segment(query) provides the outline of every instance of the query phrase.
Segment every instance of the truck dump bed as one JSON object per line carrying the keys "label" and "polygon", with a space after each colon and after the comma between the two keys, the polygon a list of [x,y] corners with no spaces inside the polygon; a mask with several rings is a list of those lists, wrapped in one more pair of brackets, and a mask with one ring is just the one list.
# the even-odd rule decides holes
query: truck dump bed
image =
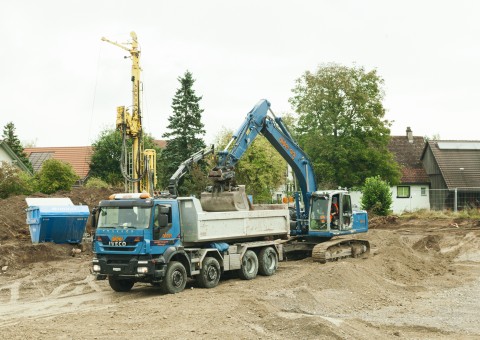
{"label": "truck dump bed", "polygon": [[251,210],[243,211],[211,212],[207,212],[203,210],[199,200],[195,198],[187,197],[189,198],[178,198],[180,211],[181,225],[183,233],[183,241],[185,245],[219,241],[229,241],[249,239],[261,239],[268,236],[277,237],[286,237],[289,232],[289,214],[288,209]]}

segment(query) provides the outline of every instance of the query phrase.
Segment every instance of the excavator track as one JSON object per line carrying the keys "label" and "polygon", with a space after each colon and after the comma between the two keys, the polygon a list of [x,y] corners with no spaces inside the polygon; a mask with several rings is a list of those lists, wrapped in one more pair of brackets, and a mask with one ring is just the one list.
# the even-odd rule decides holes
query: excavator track
{"label": "excavator track", "polygon": [[312,251],[312,257],[315,262],[325,263],[329,261],[335,261],[339,259],[350,257],[356,258],[361,257],[368,257],[370,250],[370,245],[368,241],[364,240],[344,238],[337,238],[334,240],[327,241],[319,244],[314,247]]}

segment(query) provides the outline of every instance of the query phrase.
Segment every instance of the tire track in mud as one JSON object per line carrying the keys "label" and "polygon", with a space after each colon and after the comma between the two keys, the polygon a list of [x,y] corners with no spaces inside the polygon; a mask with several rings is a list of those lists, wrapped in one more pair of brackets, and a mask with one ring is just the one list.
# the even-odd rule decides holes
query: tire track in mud
{"label": "tire track in mud", "polygon": [[49,294],[44,294],[39,298],[32,295],[40,290],[30,276],[0,286],[0,328],[13,325],[21,319],[36,319],[50,317],[62,314],[68,314],[93,310],[105,309],[113,306],[111,294],[105,294],[104,290],[99,286],[92,275],[88,275],[84,279],[70,282],[62,283],[54,288]]}

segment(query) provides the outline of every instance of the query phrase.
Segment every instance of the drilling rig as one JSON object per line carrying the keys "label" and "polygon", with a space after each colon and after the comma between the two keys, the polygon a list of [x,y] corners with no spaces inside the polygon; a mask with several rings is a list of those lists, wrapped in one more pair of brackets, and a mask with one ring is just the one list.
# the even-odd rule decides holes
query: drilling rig
{"label": "drilling rig", "polygon": [[[141,78],[140,53],[137,36],[134,31],[130,33],[131,41],[124,43],[118,43],[110,40],[104,37],[101,40],[126,50],[131,55],[124,57],[132,60],[131,80],[132,84],[132,99],[131,112],[124,106],[117,106],[116,129],[122,133],[122,149],[120,163],[121,172],[125,180],[125,190],[132,193],[149,192],[152,196],[156,183],[156,151],[153,149],[144,149],[144,138],[142,124],[142,116],[140,98],[140,92],[142,88]],[[132,142],[131,152],[128,151],[127,142],[127,138],[131,138]]]}

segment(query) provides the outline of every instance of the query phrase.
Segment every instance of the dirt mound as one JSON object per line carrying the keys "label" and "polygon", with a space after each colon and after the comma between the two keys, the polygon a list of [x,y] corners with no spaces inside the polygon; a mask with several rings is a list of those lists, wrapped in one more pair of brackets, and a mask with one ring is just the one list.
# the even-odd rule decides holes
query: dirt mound
{"label": "dirt mound", "polygon": [[429,235],[425,237],[416,242],[412,247],[412,249],[413,249],[420,252],[427,252],[431,250],[439,251],[441,250],[440,243],[442,237],[438,235]]}
{"label": "dirt mound", "polygon": [[398,217],[394,215],[389,215],[391,216],[374,216],[369,218],[369,229],[374,229],[379,227],[383,227],[392,226],[396,225]]}
{"label": "dirt mound", "polygon": [[32,263],[39,262],[45,262],[64,259],[72,257],[72,249],[79,247],[75,245],[65,244],[58,244],[47,242],[45,243],[33,244],[29,241],[23,241],[21,242],[17,242],[5,244],[1,244],[0,249],[0,267],[6,266],[10,269],[20,269]]}
{"label": "dirt mound", "polygon": [[[0,265],[15,268],[22,266],[28,263],[52,260],[63,258],[71,255],[71,245],[58,245],[47,243],[32,245],[29,228],[26,222],[27,197],[38,197],[42,198],[51,197],[65,197],[70,198],[75,205],[88,205],[90,210],[97,205],[99,201],[106,198],[115,191],[110,189],[97,189],[73,188],[70,192],[64,191],[49,195],[38,193],[27,196],[23,195],[15,196],[5,199],[0,199]],[[86,227],[88,231],[90,220]]]}

